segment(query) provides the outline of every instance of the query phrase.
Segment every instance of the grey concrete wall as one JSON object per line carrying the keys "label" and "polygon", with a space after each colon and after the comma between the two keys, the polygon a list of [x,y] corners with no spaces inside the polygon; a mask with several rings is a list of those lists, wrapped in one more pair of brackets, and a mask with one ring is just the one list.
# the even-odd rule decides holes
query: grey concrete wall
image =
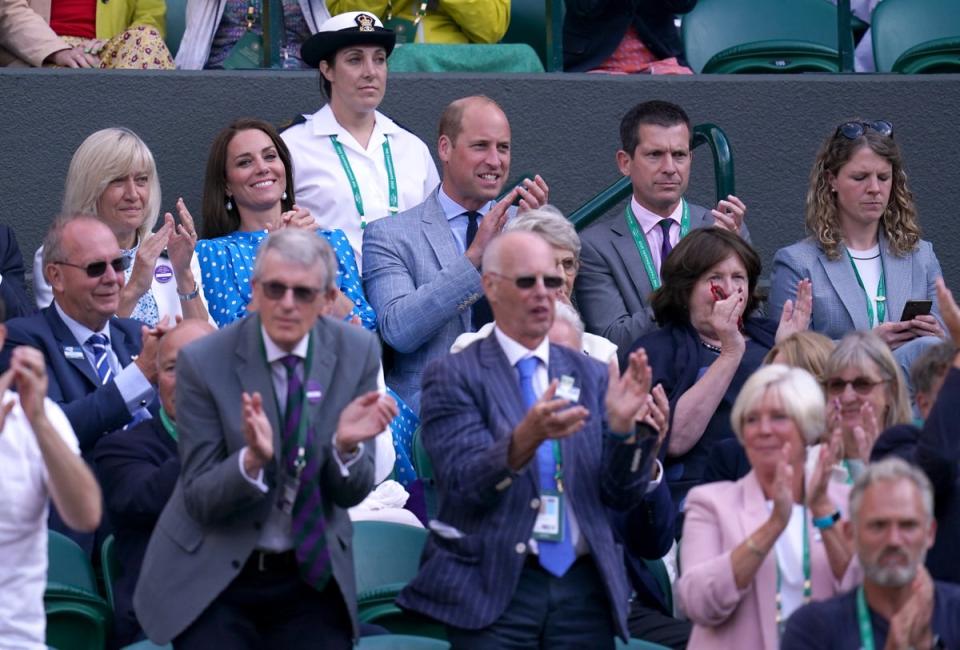
{"label": "grey concrete wall", "polygon": [[[654,97],[678,102],[687,109],[695,123],[713,121],[729,135],[735,159],[737,192],[747,203],[750,230],[767,266],[777,248],[803,237],[802,213],[808,173],[818,144],[845,117],[885,118],[893,122],[920,213],[925,237],[933,241],[949,282],[960,287],[959,233],[952,223],[960,201],[957,109],[960,99],[960,75],[917,77],[873,76],[749,76],[669,78],[613,78],[590,75],[489,76],[485,75],[394,75],[382,110],[423,138],[434,150],[439,112],[453,98],[478,92],[492,96],[503,105],[514,129],[513,171],[539,172],[550,182],[552,202],[569,212],[619,176],[614,162],[620,116],[634,103]],[[155,153],[162,183],[164,209],[169,210],[181,194],[197,212],[208,146],[214,134],[236,116],[253,115],[279,123],[298,113],[315,111],[320,102],[315,77],[308,73],[240,72],[201,73],[127,72],[100,73],[48,70],[0,71],[0,219],[15,228],[25,252],[31,255],[61,200],[63,180],[72,151],[93,130],[114,125],[127,126],[141,135]],[[690,195],[695,202],[712,203],[714,191],[708,151],[696,153]]]}

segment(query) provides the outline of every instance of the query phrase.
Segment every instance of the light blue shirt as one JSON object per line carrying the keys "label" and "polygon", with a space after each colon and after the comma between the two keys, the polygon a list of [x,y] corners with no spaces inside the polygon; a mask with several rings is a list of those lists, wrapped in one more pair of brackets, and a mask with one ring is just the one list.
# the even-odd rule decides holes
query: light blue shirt
{"label": "light blue shirt", "polygon": [[[469,219],[464,213],[469,211],[451,198],[444,191],[442,183],[438,189],[438,200],[451,229],[461,254],[466,252],[466,238]],[[493,206],[495,202],[491,201],[477,210],[481,215],[485,215]]]}

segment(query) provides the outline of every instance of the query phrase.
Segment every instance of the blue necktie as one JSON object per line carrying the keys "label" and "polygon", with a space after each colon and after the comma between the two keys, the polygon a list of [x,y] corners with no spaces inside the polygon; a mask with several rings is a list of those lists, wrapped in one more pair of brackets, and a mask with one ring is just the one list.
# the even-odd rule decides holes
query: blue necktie
{"label": "blue necktie", "polygon": [[[569,511],[565,505],[563,515],[562,539],[558,541],[538,540],[539,560],[542,567],[550,573],[558,577],[563,576],[576,559],[569,526]],[[553,440],[546,440],[537,449],[537,459],[539,483],[541,490],[556,491],[557,487],[555,476],[556,463],[553,454]],[[533,384],[533,377],[539,363],[538,357],[529,357],[519,360],[516,365],[519,375],[521,392],[525,407],[529,410],[538,399]]]}
{"label": "blue necktie", "polygon": [[86,344],[93,354],[95,369],[102,385],[108,383],[113,376],[108,357],[109,349],[109,341],[106,335],[97,333],[92,335],[87,339]]}

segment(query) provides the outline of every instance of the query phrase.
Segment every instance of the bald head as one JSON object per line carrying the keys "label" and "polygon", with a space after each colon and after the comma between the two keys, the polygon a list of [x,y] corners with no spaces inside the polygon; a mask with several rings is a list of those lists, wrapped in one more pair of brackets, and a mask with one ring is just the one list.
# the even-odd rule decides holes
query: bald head
{"label": "bald head", "polygon": [[464,114],[468,108],[477,107],[489,108],[498,112],[505,117],[503,110],[495,100],[483,95],[475,95],[457,99],[450,103],[443,112],[440,119],[438,138],[445,136],[455,143],[463,127]]}
{"label": "bald head", "polygon": [[482,260],[482,268],[486,271],[492,271],[503,274],[511,275],[509,268],[517,263],[517,260],[529,255],[544,254],[552,259],[552,249],[543,237],[533,231],[508,231],[494,238],[486,248]]}
{"label": "bald head", "polygon": [[171,419],[176,420],[175,388],[176,384],[176,362],[179,351],[188,344],[217,330],[209,322],[197,319],[185,319],[175,327],[166,333],[160,341],[157,361],[158,365],[158,390],[162,406]]}

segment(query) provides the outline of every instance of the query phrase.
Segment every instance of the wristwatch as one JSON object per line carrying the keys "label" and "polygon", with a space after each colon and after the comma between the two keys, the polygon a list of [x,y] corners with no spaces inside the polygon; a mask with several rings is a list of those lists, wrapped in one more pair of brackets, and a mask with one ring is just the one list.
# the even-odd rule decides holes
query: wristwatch
{"label": "wristwatch", "polygon": [[841,515],[838,509],[831,514],[826,516],[813,518],[813,525],[820,530],[825,530],[830,528],[836,524],[840,519]]}
{"label": "wristwatch", "polygon": [[180,300],[189,301],[194,299],[198,297],[199,293],[199,284],[195,282],[195,287],[193,291],[186,293],[182,293],[178,292],[177,294]]}

